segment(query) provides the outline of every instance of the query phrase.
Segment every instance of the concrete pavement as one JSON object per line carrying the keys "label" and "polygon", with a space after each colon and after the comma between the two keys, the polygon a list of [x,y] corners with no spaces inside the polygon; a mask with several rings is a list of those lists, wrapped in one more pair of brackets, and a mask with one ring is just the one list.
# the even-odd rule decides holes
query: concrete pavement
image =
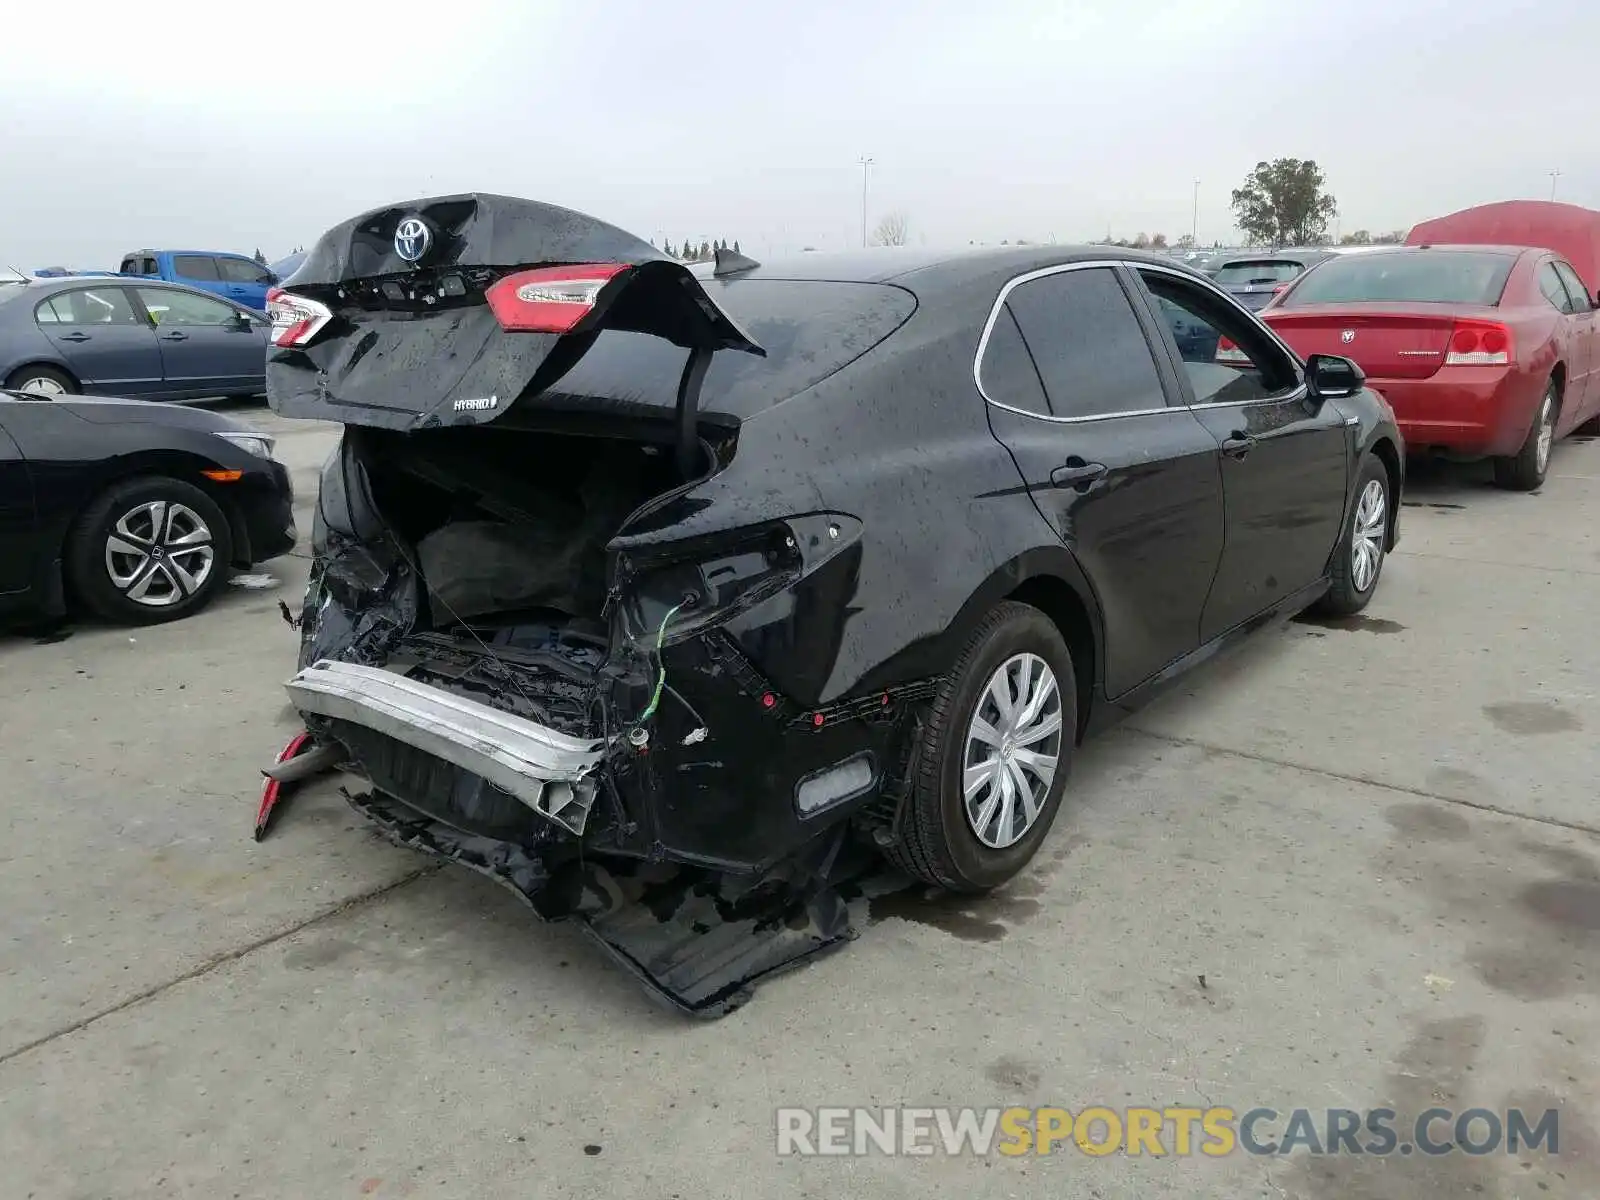
{"label": "concrete pavement", "polygon": [[[1591,1197],[1600,1192],[1600,1012],[1600,815],[1594,811],[1600,651],[1585,630],[1600,566],[1600,442],[1562,444],[1542,495],[1508,496],[1463,469],[1424,473],[1410,495],[1403,542],[1367,615],[1336,627],[1297,623],[1265,635],[1080,753],[1068,806],[1031,872],[997,896],[956,902],[901,895],[860,903],[856,944],[762,988],[749,1006],[723,1022],[692,1025],[658,1010],[572,930],[540,926],[507,893],[378,842],[325,783],[307,791],[261,846],[248,839],[259,770],[295,726],[280,690],[296,646],[275,605],[299,598],[305,562],[283,559],[277,592],[232,592],[197,620],[143,631],[85,627],[58,645],[0,639],[4,944],[0,948],[0,1149],[9,1197],[883,1196],[1294,1197],[1300,1200]],[[1142,1105],[1561,1108],[1560,1156],[1128,1158],[777,1159],[772,1110],[779,1105]],[[279,442],[306,506],[330,433],[310,427]]]}

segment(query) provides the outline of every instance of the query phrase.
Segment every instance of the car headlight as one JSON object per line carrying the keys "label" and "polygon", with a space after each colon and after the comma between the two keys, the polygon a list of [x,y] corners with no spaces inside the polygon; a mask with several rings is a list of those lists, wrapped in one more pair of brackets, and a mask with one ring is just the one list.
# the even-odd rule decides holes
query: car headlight
{"label": "car headlight", "polygon": [[216,436],[223,439],[253,455],[264,458],[270,458],[275,443],[273,438],[265,434],[250,432],[217,432]]}

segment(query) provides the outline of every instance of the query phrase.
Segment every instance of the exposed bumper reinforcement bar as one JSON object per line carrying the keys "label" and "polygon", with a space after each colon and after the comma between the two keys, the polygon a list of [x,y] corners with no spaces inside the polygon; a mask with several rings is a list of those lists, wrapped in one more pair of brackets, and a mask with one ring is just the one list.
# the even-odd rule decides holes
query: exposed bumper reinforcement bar
{"label": "exposed bumper reinforcement bar", "polygon": [[386,670],[324,659],[302,670],[285,684],[292,702],[301,713],[346,721],[368,728],[480,776],[570,832],[581,835],[596,792],[595,771],[605,752],[605,742],[572,737],[540,724]]}

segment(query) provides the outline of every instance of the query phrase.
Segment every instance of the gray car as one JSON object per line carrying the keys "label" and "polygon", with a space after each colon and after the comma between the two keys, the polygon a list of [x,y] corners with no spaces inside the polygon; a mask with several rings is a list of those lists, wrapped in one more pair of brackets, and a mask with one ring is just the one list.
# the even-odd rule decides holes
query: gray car
{"label": "gray car", "polygon": [[183,400],[217,396],[253,396],[265,393],[265,357],[270,324],[262,315],[200,290],[158,281],[107,276],[75,276],[58,278],[0,277],[0,387],[42,394],[82,393],[160,400]]}
{"label": "gray car", "polygon": [[1205,268],[1206,273],[1247,309],[1258,311],[1266,305],[1276,293],[1306,270],[1333,255],[1331,250],[1324,248],[1255,250],[1236,253]]}

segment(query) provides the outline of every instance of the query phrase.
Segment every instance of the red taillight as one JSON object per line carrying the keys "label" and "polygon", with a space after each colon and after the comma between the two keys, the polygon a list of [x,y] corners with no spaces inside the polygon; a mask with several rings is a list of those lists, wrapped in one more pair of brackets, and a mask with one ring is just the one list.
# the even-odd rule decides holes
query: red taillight
{"label": "red taillight", "polygon": [[328,308],[317,301],[288,292],[281,288],[272,287],[267,294],[266,305],[272,324],[270,339],[273,346],[294,347],[306,345],[331,319],[332,313]]}
{"label": "red taillight", "polygon": [[1443,365],[1509,365],[1512,359],[1512,340],[1508,326],[1495,322],[1466,319],[1457,319]]}
{"label": "red taillight", "polygon": [[1220,337],[1215,354],[1214,361],[1218,363],[1230,364],[1251,365],[1248,356],[1226,337]]}
{"label": "red taillight", "polygon": [[592,312],[602,290],[619,274],[629,269],[628,264],[581,264],[523,271],[502,278],[488,289],[486,296],[489,305],[504,331],[568,334]]}

